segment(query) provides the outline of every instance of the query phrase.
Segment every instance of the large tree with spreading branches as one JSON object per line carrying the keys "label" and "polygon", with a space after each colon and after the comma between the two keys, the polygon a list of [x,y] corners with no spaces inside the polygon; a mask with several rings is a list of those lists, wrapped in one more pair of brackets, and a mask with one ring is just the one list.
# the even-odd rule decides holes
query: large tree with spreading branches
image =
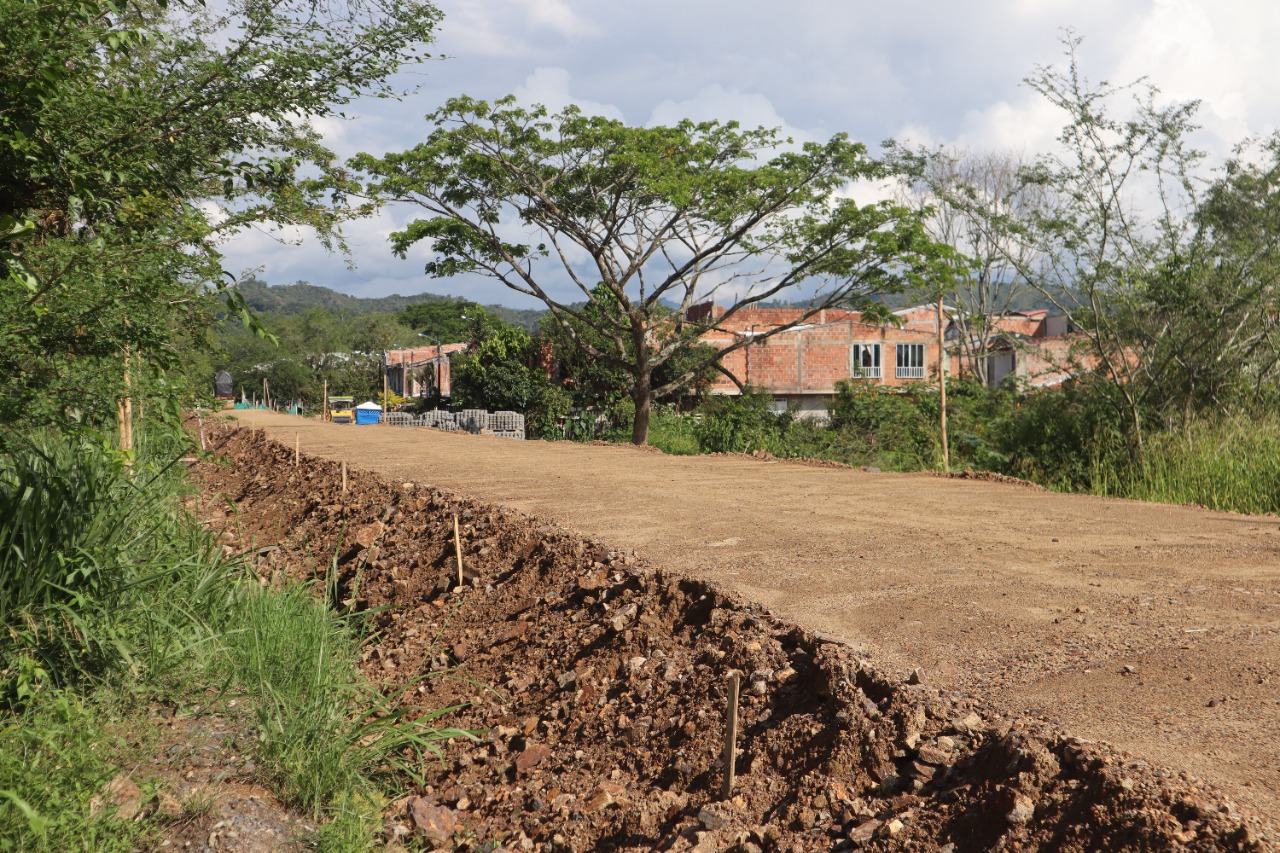
{"label": "large tree with spreading branches", "polygon": [[[841,134],[824,143],[794,144],[769,129],[744,130],[734,123],[683,122],[674,126],[636,127],[569,108],[552,116],[543,107],[522,108],[509,98],[492,104],[460,97],[427,117],[430,127],[426,141],[404,152],[355,158],[351,165],[368,175],[368,192],[379,199],[416,205],[427,213],[391,237],[394,250],[402,255],[420,241],[432,249],[426,272],[436,276],[480,274],[544,303],[576,347],[628,374],[635,407],[632,441],[647,442],[651,400],[674,392],[729,352],[790,328],[829,307],[871,307],[868,297],[902,288],[907,277],[929,262],[932,247],[916,214],[888,200],[862,204],[850,198],[849,187],[886,179],[891,169]],[[655,388],[654,373],[746,309],[782,297],[806,306],[793,321],[710,350]],[[722,304],[723,312],[688,310],[713,300]]]}

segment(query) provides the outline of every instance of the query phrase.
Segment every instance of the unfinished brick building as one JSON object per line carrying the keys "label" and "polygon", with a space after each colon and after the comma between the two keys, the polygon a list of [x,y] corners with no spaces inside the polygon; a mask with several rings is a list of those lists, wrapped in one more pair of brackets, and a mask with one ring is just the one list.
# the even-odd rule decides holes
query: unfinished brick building
{"label": "unfinished brick building", "polygon": [[[886,386],[906,387],[936,382],[939,359],[936,310],[924,305],[896,312],[901,326],[862,322],[859,312],[836,310],[822,311],[793,328],[764,337],[764,333],[794,321],[804,313],[797,309],[753,309],[740,311],[719,323],[717,329],[703,336],[703,341],[722,348],[737,340],[762,338],[725,356],[721,364],[744,385],[770,392],[780,409],[796,403],[801,414],[818,417],[826,415],[826,402],[835,394],[837,383],[851,378]],[[739,394],[738,385],[722,375],[712,387],[712,393]],[[948,355],[947,371],[954,372],[956,360]],[[711,308],[712,316],[723,316],[723,308]]]}
{"label": "unfinished brick building", "polygon": [[[857,311],[825,310],[792,328],[765,338],[763,334],[797,320],[804,313],[797,309],[748,309],[734,314],[701,339],[720,348],[742,339],[761,339],[725,356],[721,364],[743,385],[770,392],[780,410],[795,403],[802,414],[822,418],[839,382],[849,379],[903,389],[936,384],[940,359],[937,335],[937,308],[931,304],[896,310],[897,324],[866,323]],[[1011,375],[1033,388],[1059,384],[1079,370],[1080,359],[1071,353],[1077,339],[1066,319],[1043,310],[1012,312],[995,319],[999,332],[987,343],[987,379],[992,388]],[[953,309],[944,307],[945,370],[950,377],[966,372],[956,326],[949,320]],[[723,375],[712,385],[712,394],[738,394],[739,386]],[[723,317],[723,308],[705,305],[695,308],[697,318]]]}

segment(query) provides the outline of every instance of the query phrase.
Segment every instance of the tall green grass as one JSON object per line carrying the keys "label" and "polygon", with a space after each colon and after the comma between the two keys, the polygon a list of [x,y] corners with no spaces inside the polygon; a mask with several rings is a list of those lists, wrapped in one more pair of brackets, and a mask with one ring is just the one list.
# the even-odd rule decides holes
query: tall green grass
{"label": "tall green grass", "polygon": [[159,584],[189,543],[176,540],[156,470],[142,470],[130,477],[122,462],[88,440],[45,437],[21,442],[0,457],[0,632],[0,705],[26,701],[41,684],[63,687],[79,679],[101,675],[124,663],[133,664],[131,629],[135,622],[135,609],[146,588]]}
{"label": "tall green grass", "polygon": [[353,795],[370,801],[377,797],[371,778],[379,774],[401,775],[415,780],[421,759],[439,755],[440,741],[473,735],[456,728],[436,728],[434,721],[454,708],[440,709],[411,721],[396,700],[359,676],[355,665],[361,648],[350,619],[321,604],[306,586],[292,586],[276,593],[253,584],[237,588],[230,619],[221,634],[227,676],[255,702],[260,740],[260,760],[281,797],[318,817]]}
{"label": "tall green grass", "polygon": [[1259,417],[1234,416],[1217,419],[1203,418],[1193,421],[1185,428],[1151,434],[1147,437],[1142,461],[1119,469],[1104,465],[1097,466],[1094,477],[1095,491],[1100,494],[1159,502],[1200,505],[1214,509],[1258,514],[1280,512],[1280,416],[1270,415]]}
{"label": "tall green grass", "polygon": [[236,559],[227,559],[209,534],[182,509],[183,484],[171,445],[163,457],[141,453],[132,472],[99,442],[75,437],[50,436],[10,442],[0,454],[0,850],[129,849],[147,828],[116,826],[110,815],[90,815],[88,800],[118,768],[138,761],[101,731],[146,726],[151,701],[209,704],[223,697],[247,700],[256,715],[260,775],[284,800],[331,824],[324,834],[339,849],[366,849],[388,781],[406,784],[447,738],[469,735],[435,725],[441,711],[411,719],[390,692],[359,675],[361,624],[329,607],[320,585],[267,589]]}

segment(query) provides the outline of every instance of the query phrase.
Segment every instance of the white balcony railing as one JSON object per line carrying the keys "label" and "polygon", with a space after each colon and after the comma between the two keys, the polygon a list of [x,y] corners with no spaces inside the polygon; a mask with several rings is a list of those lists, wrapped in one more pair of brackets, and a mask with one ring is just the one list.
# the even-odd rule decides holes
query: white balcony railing
{"label": "white balcony railing", "polygon": [[923,379],[925,376],[925,369],[923,366],[917,367],[908,367],[900,366],[896,368],[896,377],[900,379]]}
{"label": "white balcony railing", "polygon": [[853,373],[853,378],[871,378],[878,379],[882,377],[882,367],[855,367]]}

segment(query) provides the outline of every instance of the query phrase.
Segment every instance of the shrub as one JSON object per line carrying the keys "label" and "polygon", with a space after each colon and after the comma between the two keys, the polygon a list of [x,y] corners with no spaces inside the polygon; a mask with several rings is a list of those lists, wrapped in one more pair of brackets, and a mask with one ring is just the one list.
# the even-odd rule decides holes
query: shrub
{"label": "shrub", "polygon": [[702,406],[702,419],[693,430],[702,452],[729,452],[748,453],[759,450],[774,452],[782,449],[783,437],[793,418],[790,413],[778,414],[773,411],[772,397],[768,393],[748,390],[739,396],[714,396]]}
{"label": "shrub", "polygon": [[1041,390],[1018,397],[1008,418],[996,425],[996,444],[1007,457],[1003,472],[1037,482],[1048,487],[1070,491],[1091,491],[1099,472],[1124,468],[1127,464],[1127,453],[1118,413],[1086,382],[1071,382],[1062,388]]}
{"label": "shrub", "polygon": [[832,429],[841,435],[841,442],[851,449],[861,447],[868,460],[877,459],[886,467],[896,470],[917,470],[923,468],[936,467],[940,452],[938,437],[937,398],[903,393],[864,383],[846,381],[838,383],[836,396],[829,406]]}

